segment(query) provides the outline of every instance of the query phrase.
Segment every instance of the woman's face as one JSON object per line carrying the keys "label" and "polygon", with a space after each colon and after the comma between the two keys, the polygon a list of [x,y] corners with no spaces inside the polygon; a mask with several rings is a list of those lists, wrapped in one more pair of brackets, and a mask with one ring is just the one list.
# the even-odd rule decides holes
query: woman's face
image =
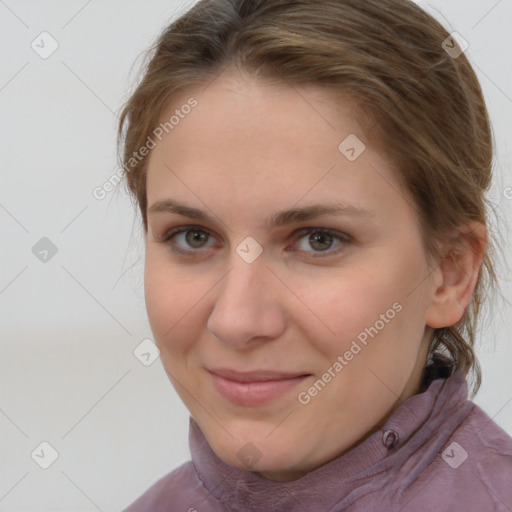
{"label": "woman's face", "polygon": [[[162,123],[175,114],[172,126],[151,151],[147,174],[148,228],[146,238],[145,293],[150,324],[169,378],[216,454],[228,464],[280,481],[293,480],[342,454],[381,426],[384,419],[408,397],[417,394],[428,348],[427,316],[433,287],[417,221],[409,199],[396,180],[385,156],[371,147],[349,101],[335,103],[323,88],[269,85],[234,73],[223,73],[206,88],[186,91],[162,115]],[[198,101],[193,108],[182,108],[192,96]],[[245,374],[220,376],[223,370]],[[327,205],[340,210],[321,213]],[[189,229],[173,235],[173,228]]]}

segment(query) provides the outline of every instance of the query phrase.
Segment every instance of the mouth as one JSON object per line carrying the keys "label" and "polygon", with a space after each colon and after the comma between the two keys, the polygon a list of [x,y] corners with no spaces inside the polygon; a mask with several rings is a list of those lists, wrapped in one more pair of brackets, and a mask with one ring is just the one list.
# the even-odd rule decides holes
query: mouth
{"label": "mouth", "polygon": [[215,370],[208,370],[212,378],[214,387],[221,395],[235,405],[254,406],[263,404],[271,401],[289,392],[307,379],[312,374],[298,373],[287,373],[268,370],[261,370],[249,372],[240,372],[228,369],[217,369]]}

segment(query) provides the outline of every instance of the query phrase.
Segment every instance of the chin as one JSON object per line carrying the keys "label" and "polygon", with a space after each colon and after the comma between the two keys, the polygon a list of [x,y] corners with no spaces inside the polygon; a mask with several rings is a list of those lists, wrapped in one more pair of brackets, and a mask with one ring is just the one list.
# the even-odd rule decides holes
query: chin
{"label": "chin", "polygon": [[297,473],[291,465],[295,463],[293,456],[295,450],[293,446],[288,446],[279,439],[265,439],[271,429],[265,428],[263,433],[252,430],[255,435],[251,435],[251,431],[246,429],[243,435],[231,437],[227,435],[223,436],[221,441],[216,435],[213,442],[208,441],[212,449],[220,459],[229,465],[241,470],[261,473],[265,478],[281,480],[281,474]]}

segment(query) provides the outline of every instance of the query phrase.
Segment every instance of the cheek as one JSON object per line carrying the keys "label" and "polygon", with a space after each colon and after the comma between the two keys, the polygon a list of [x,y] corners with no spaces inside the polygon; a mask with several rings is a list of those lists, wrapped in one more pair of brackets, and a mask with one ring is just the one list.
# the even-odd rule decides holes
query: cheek
{"label": "cheek", "polygon": [[[296,294],[301,300],[302,313],[294,318],[301,323],[301,328],[308,336],[323,352],[328,353],[333,350],[342,350],[367,327],[379,320],[380,314],[384,313],[392,307],[397,295],[389,286],[389,278],[385,274],[369,273],[367,268],[357,267],[352,266],[337,273],[332,273],[329,279],[316,281],[306,280],[301,283],[295,282],[295,289],[301,292]],[[392,310],[390,315],[396,311]]]}
{"label": "cheek", "polygon": [[158,259],[147,255],[146,260],[144,282],[146,308],[149,322],[157,345],[163,353],[171,351],[176,352],[184,351],[193,335],[194,329],[200,329],[200,323],[197,318],[196,310],[205,291],[199,290],[197,277],[184,277],[182,269],[159,263]]}
{"label": "cheek", "polygon": [[390,349],[417,338],[424,332],[424,300],[421,287],[416,288],[420,279],[419,265],[413,265],[404,257],[394,257],[386,261],[384,257],[370,265],[352,266],[323,282],[317,281],[312,287],[310,282],[302,282],[300,299],[310,308],[303,308],[305,313],[301,318],[303,332],[309,333],[308,338],[315,341],[316,346],[331,359],[349,349],[353,340],[359,340],[362,347],[369,347],[372,340],[382,340],[379,348],[374,345],[377,352],[386,347]]}

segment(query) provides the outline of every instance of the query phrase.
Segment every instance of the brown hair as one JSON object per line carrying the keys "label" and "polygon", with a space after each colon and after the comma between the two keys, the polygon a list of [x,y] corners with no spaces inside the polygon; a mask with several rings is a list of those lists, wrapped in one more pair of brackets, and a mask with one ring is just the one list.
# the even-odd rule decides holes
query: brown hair
{"label": "brown hair", "polygon": [[[178,92],[209,82],[229,66],[251,73],[255,77],[282,80],[291,85],[308,84],[325,86],[345,97],[349,96],[375,122],[368,132],[395,165],[397,177],[408,192],[417,212],[427,255],[432,262],[438,261],[440,244],[470,220],[486,221],[486,190],[490,187],[493,147],[489,117],[478,80],[464,53],[456,56],[445,51],[446,41],[457,50],[457,45],[440,23],[410,0],[201,0],[167,27],[150,50],[144,75],[121,112],[118,135],[120,161],[125,173],[128,189],[140,209],[144,230],[147,230],[146,158],[134,159],[133,155],[146,145],[166,105]],[[481,371],[474,352],[476,324],[486,290],[498,284],[490,256],[492,247],[490,238],[473,297],[461,320],[455,325],[433,330],[429,356],[442,353],[451,363],[451,370],[474,376],[473,395],[481,384]]]}

